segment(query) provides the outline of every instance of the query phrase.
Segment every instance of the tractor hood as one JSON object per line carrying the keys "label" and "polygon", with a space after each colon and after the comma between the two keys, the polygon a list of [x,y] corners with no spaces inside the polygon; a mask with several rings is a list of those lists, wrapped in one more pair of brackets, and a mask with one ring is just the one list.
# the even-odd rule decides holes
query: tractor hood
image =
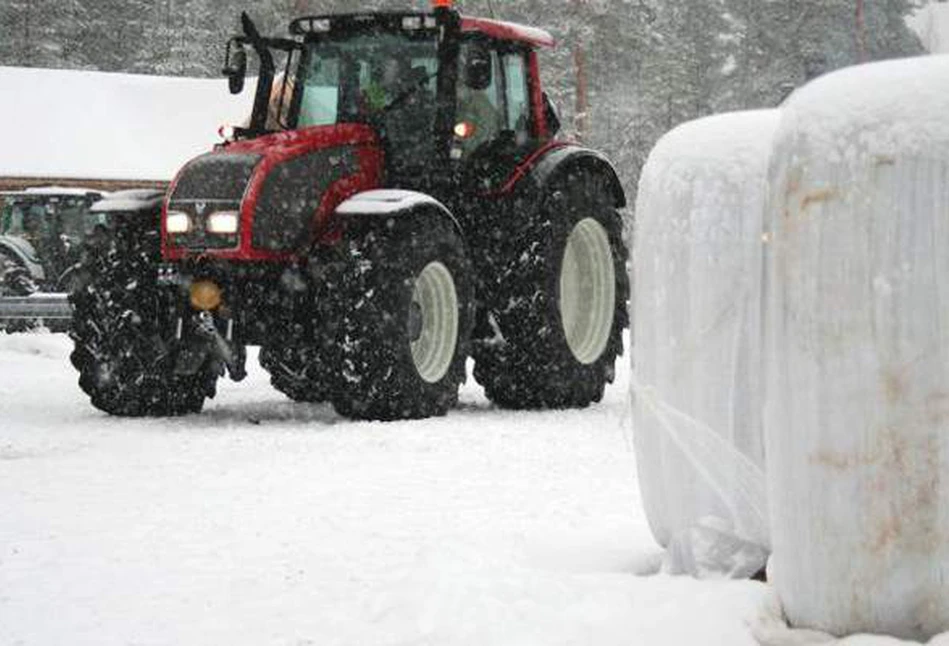
{"label": "tractor hood", "polygon": [[361,124],[340,124],[276,133],[253,139],[225,144],[188,162],[174,180],[163,208],[162,227],[163,256],[169,260],[206,256],[248,261],[283,260],[306,253],[311,245],[332,230],[332,216],[337,205],[357,192],[379,187],[381,181],[382,153],[377,137],[371,127]]}

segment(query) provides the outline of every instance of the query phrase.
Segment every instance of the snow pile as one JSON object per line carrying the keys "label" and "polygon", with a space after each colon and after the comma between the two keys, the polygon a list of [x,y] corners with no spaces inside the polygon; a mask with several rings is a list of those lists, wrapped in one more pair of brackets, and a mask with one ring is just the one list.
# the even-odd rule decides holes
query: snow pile
{"label": "snow pile", "polygon": [[930,53],[939,54],[949,53],[949,4],[942,0],[937,0],[918,9],[913,15],[908,18],[907,23],[910,27],[919,37],[925,49]]}
{"label": "snow pile", "polygon": [[650,155],[640,180],[634,250],[634,435],[640,483],[649,522],[658,541],[667,548],[666,571],[708,575],[750,576],[764,566],[768,544],[760,402],[762,222],[770,141],[778,122],[778,111],[756,111],[715,116],[684,124],[662,138]]}
{"label": "snow pile", "polygon": [[773,551],[769,572],[791,623],[839,634],[866,631],[920,639],[949,628],[949,406],[949,118],[949,55],[864,65],[825,76],[800,90],[789,100],[776,140],[771,169],[768,282],[766,449]]}
{"label": "snow pile", "polygon": [[226,80],[177,78],[91,72],[0,67],[0,86],[3,94],[0,109],[0,177],[52,177],[66,179],[170,180],[179,167],[188,159],[211,148],[219,139],[217,132],[219,125],[244,121],[251,109],[253,82],[241,96],[229,95]]}

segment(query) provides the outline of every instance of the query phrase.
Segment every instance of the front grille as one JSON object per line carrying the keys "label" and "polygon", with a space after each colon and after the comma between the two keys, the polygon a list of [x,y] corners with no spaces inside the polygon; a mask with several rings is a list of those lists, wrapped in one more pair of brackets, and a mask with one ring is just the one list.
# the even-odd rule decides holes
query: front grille
{"label": "front grille", "polygon": [[209,153],[196,158],[188,163],[179,176],[170,200],[202,200],[206,201],[221,200],[241,200],[257,163],[262,158],[258,155],[246,154]]}
{"label": "front grille", "polygon": [[178,200],[173,197],[168,206],[168,211],[180,211],[188,214],[191,220],[191,231],[181,234],[170,234],[170,238],[174,246],[187,248],[193,250],[216,249],[228,249],[237,247],[239,240],[239,232],[232,234],[219,234],[207,232],[207,219],[215,211],[240,211],[240,200]]}

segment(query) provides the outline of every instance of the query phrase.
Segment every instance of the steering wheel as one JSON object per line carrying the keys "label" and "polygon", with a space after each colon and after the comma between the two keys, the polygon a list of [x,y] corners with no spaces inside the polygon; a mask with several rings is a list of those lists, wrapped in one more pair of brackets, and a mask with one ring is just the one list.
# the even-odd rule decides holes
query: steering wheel
{"label": "steering wheel", "polygon": [[463,172],[464,181],[468,184],[483,188],[492,186],[505,179],[514,161],[516,145],[516,133],[512,130],[502,130],[496,137],[479,145],[467,157],[464,163]]}

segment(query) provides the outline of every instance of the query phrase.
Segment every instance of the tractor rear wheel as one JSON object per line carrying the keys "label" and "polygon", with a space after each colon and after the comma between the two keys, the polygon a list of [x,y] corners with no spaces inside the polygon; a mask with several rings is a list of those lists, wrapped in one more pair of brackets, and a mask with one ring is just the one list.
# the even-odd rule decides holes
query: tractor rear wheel
{"label": "tractor rear wheel", "polygon": [[339,282],[342,296],[338,344],[339,378],[331,396],[333,405],[341,415],[363,419],[390,420],[444,415],[457,401],[459,384],[464,382],[469,333],[473,320],[473,285],[464,243],[451,222],[443,214],[422,215],[366,216],[350,221],[348,240],[350,259]]}
{"label": "tractor rear wheel", "polygon": [[157,284],[157,262],[144,249],[134,246],[119,253],[114,246],[87,259],[84,274],[90,277],[87,283],[76,287],[70,297],[74,310],[70,334],[75,343],[71,361],[80,374],[78,383],[96,408],[116,416],[171,416],[200,412],[206,397],[214,397],[218,373],[206,367],[191,375],[176,375],[173,324],[167,313],[175,310]]}
{"label": "tractor rear wheel", "polygon": [[622,353],[622,330],[628,325],[627,302],[629,286],[625,263],[627,254],[622,235],[622,223],[605,178],[590,171],[563,173],[552,186],[541,209],[525,221],[524,227],[511,237],[501,265],[493,271],[486,290],[489,300],[487,313],[499,335],[475,347],[475,378],[485,389],[487,397],[501,406],[512,408],[560,408],[583,407],[601,399],[606,383],[613,381],[615,358]]}

